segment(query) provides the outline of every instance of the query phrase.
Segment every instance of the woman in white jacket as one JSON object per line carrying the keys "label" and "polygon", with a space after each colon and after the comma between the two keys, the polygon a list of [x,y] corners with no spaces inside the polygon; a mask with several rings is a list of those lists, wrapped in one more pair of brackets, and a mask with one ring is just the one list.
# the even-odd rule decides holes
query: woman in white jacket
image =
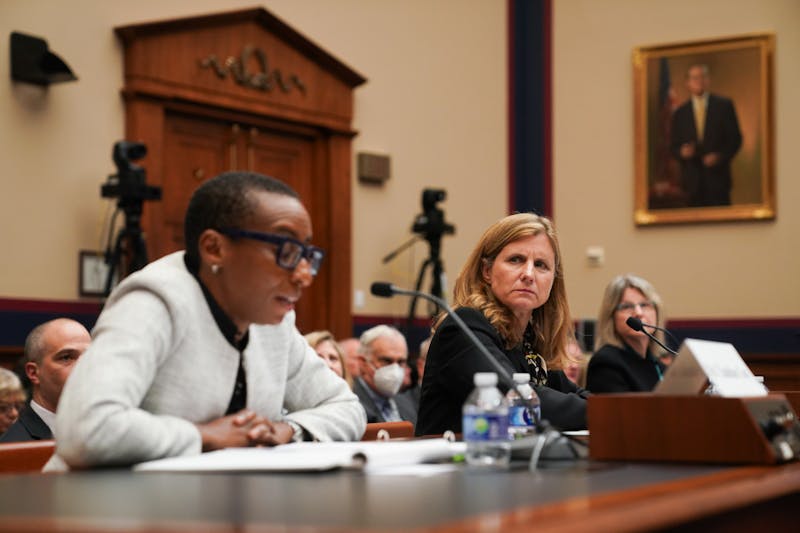
{"label": "woman in white jacket", "polygon": [[311,219],[294,191],[279,180],[254,173],[229,172],[207,181],[195,191],[185,215],[185,250],[161,258],[125,279],[112,293],[94,327],[92,343],[75,368],[64,389],[56,417],[57,454],[71,467],[121,465],[236,446],[275,445],[300,440],[359,440],[365,428],[365,413],[345,382],[330,372],[295,328],[294,304],[312,281],[325,254],[311,244]]}

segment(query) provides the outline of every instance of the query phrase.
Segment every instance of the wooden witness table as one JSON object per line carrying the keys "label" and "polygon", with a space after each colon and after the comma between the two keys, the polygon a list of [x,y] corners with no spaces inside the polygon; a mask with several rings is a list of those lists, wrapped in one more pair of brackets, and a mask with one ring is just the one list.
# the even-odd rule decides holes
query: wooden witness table
{"label": "wooden witness table", "polygon": [[475,472],[463,467],[431,476],[365,474],[358,471],[292,474],[198,474],[134,473],[123,469],[62,474],[21,474],[0,476],[0,531],[36,531],[85,532],[117,530],[158,532],[193,531],[225,532],[302,530],[306,531],[401,530],[452,532],[491,531],[634,531],[667,528],[674,530],[792,530],[800,503],[800,465],[732,467],[703,465],[578,462],[566,467],[550,468],[531,473],[523,465],[508,472]]}

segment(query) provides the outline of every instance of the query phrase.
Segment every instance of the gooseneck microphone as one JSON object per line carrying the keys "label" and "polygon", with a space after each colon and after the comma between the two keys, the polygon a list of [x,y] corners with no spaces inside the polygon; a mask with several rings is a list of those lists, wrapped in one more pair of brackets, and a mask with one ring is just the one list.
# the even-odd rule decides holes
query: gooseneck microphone
{"label": "gooseneck microphone", "polygon": [[630,316],[626,321],[626,325],[635,331],[641,331],[653,341],[673,355],[678,355],[678,352],[668,347],[643,328],[647,327],[663,331],[673,338],[671,333],[665,329],[654,325],[643,323],[638,317]]}

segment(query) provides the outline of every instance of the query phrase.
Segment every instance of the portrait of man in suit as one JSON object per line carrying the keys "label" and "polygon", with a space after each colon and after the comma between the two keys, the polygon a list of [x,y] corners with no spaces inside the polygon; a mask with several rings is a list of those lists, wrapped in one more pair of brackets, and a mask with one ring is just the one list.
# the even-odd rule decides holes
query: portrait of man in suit
{"label": "portrait of man in suit", "polygon": [[773,138],[773,57],[775,45],[774,35],[765,33],[640,47],[634,48],[634,129],[635,203],[634,216],[637,225],[775,218],[775,194]]}
{"label": "portrait of man in suit", "polygon": [[686,193],[689,207],[723,206],[731,204],[731,189],[732,185],[731,162],[741,148],[742,136],[734,103],[731,99],[709,92],[710,78],[708,66],[702,64],[696,64],[689,67],[686,77],[686,85],[691,96],[674,112],[671,131],[671,153],[679,161],[682,187]]}

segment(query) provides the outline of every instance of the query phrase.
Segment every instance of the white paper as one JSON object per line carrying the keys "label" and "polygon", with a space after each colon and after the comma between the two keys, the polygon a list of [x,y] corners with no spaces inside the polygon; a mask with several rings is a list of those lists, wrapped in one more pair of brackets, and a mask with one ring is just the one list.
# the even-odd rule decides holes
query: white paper
{"label": "white paper", "polygon": [[404,441],[334,442],[320,443],[316,442],[288,444],[271,448],[230,448],[193,456],[174,457],[141,463],[133,467],[135,471],[183,472],[236,472],[259,471],[284,472],[301,471],[320,471],[340,468],[385,467],[403,465],[412,465],[432,461],[449,459],[457,454],[466,452],[464,443],[452,443],[444,439],[423,439]]}

